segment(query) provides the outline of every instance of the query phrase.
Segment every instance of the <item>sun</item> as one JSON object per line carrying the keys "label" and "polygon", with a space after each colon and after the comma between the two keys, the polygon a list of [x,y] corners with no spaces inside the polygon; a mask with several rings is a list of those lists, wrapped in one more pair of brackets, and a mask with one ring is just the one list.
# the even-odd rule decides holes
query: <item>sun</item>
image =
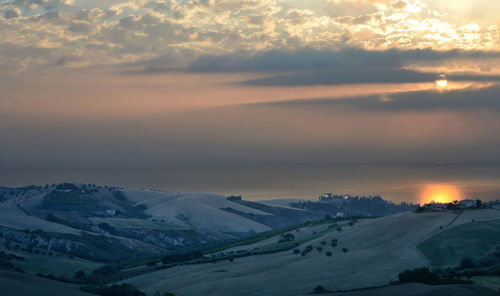
{"label": "sun", "polygon": [[432,202],[444,203],[448,203],[456,200],[460,200],[462,196],[462,193],[458,187],[451,184],[447,184],[437,183],[435,184],[429,184],[424,187],[421,193],[421,203],[425,203],[424,204]]}
{"label": "sun", "polygon": [[439,77],[435,82],[437,87],[441,88],[445,88],[447,86],[448,82],[448,81],[445,75],[439,75]]}

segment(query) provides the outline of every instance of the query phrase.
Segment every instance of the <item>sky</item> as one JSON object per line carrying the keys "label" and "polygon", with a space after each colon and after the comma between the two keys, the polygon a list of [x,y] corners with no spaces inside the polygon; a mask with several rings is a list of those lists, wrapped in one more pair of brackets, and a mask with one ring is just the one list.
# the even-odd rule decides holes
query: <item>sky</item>
{"label": "sky", "polygon": [[[405,164],[500,165],[500,1],[496,0],[306,0],[131,0],[2,0],[0,6],[0,168],[127,168],[177,166],[245,166],[263,164],[354,164],[358,165]],[[438,86],[435,80],[447,80],[446,85]]]}

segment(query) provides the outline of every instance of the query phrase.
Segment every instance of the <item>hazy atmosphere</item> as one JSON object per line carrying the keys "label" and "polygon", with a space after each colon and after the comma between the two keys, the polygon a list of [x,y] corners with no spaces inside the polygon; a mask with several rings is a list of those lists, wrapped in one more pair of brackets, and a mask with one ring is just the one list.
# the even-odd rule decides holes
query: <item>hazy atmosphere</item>
{"label": "hazy atmosphere", "polygon": [[[244,192],[256,198],[273,194],[310,198],[324,191],[366,193],[364,189],[351,187],[353,180],[340,181],[335,176],[348,165],[357,165],[348,170],[362,174],[363,183],[379,183],[383,188],[390,178],[368,173],[360,165],[403,165],[405,187],[419,186],[424,182],[446,182],[498,190],[500,157],[500,86],[500,53],[499,2],[495,0],[471,1],[341,1],[326,0],[300,1],[253,0],[249,1],[93,1],[17,0],[0,2],[0,85],[1,89],[0,132],[2,139],[0,166],[3,185],[26,185],[48,181],[49,169],[66,169],[64,176],[59,175],[56,181],[111,182],[115,185],[149,187],[170,190]],[[150,179],[112,176],[97,181],[91,176],[119,168],[140,170],[150,177],[160,170],[161,174]],[[467,177],[467,168],[456,174],[453,169],[439,168],[436,164],[475,166],[472,171],[496,172],[482,182],[478,176]],[[262,175],[295,164],[295,178],[287,179],[274,173],[267,174],[268,183],[262,188]],[[222,189],[228,180],[237,180],[241,188]],[[305,177],[316,164],[319,181]],[[286,189],[300,187],[305,181],[316,184],[302,185],[311,191]],[[321,171],[322,165],[329,165],[333,177]],[[404,194],[392,195],[391,199],[404,200]],[[70,173],[79,169],[95,173]],[[192,181],[178,176],[191,174]],[[425,169],[409,165],[431,165]],[[422,169],[430,176],[422,178]]]}
{"label": "hazy atmosphere", "polygon": [[254,296],[271,295],[303,296],[317,294],[340,296],[495,296],[500,290],[500,0],[0,0],[0,295],[39,296]]}

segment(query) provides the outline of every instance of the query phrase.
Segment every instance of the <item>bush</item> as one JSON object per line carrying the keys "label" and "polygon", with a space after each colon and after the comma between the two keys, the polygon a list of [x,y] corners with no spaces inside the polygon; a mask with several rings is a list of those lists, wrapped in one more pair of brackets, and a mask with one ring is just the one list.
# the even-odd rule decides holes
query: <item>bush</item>
{"label": "bush", "polygon": [[432,272],[426,267],[422,267],[420,268],[416,268],[412,270],[406,270],[398,275],[399,281],[401,283],[417,282],[421,283],[430,284],[435,284],[439,283],[440,279],[439,274],[438,276],[436,272]]}
{"label": "bush", "polygon": [[300,249],[294,249],[293,252],[293,254],[299,254],[300,253]]}
{"label": "bush", "polygon": [[80,270],[76,272],[74,276],[75,280],[80,281],[85,281],[86,279],[86,277],[84,271]]}
{"label": "bush", "polygon": [[332,254],[332,252],[328,251],[324,254],[326,254],[326,256],[331,256]]}
{"label": "bush", "polygon": [[321,294],[326,293],[330,293],[332,292],[326,289],[320,285],[319,285],[317,286],[313,289],[313,294]]}
{"label": "bush", "polygon": [[58,223],[62,222],[60,220],[51,213],[47,214],[46,220],[50,222]]}
{"label": "bush", "polygon": [[468,258],[464,258],[461,260],[460,267],[460,268],[465,269],[473,268],[475,266],[472,260],[473,259]]}
{"label": "bush", "polygon": [[302,251],[301,255],[304,256],[308,253],[312,251],[313,250],[313,246],[309,245]]}
{"label": "bush", "polygon": [[165,264],[175,263],[179,262],[192,260],[202,258],[204,254],[200,251],[194,251],[194,252],[179,254],[165,255],[162,259],[162,263]]}
{"label": "bush", "polygon": [[295,237],[293,234],[289,233],[285,234],[283,234],[282,233],[281,238],[278,243],[280,243],[292,241],[296,238]]}
{"label": "bush", "polygon": [[100,292],[99,291],[99,295],[106,296],[145,296],[147,295],[136,288],[136,287],[130,284],[126,283],[125,284],[119,285],[114,285],[107,287],[102,288]]}
{"label": "bush", "polygon": [[342,252],[347,253],[348,252],[348,248],[342,248]]}

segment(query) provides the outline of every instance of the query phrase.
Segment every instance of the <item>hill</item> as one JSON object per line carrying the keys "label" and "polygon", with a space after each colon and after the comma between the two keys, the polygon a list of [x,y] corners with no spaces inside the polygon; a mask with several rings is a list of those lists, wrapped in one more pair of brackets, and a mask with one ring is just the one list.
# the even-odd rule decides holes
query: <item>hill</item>
{"label": "hill", "polygon": [[[486,254],[494,252],[496,248],[500,246],[500,219],[483,221],[485,216],[476,213],[472,211],[463,215],[466,216],[473,216],[469,221],[436,234],[419,244],[418,247],[427,258],[433,267],[438,267],[442,268],[449,267],[454,267],[460,265],[462,259],[468,258],[474,261],[479,262]],[[459,222],[464,222],[468,219],[462,216]],[[490,216],[497,213],[489,211]]]}
{"label": "hill", "polygon": [[[329,207],[314,210],[294,207],[293,202],[306,203],[298,200],[281,200],[257,202],[205,193],[175,193],[67,183],[55,185],[13,189],[1,187],[3,199],[0,206],[0,236],[1,268],[12,271],[22,269],[31,274],[39,273],[72,280],[77,270],[89,275],[101,274],[100,279],[108,282],[129,282],[151,295],[160,292],[171,291],[178,295],[281,295],[306,295],[319,285],[330,291],[347,290],[383,286],[396,279],[402,271],[419,267],[452,266],[461,260],[462,255],[480,258],[496,246],[496,225],[500,219],[500,210],[490,209],[414,213],[408,211],[378,218],[359,217],[333,219]],[[356,210],[375,202],[374,210],[389,209],[400,211],[408,205],[399,206],[374,198],[362,198],[360,203],[351,200],[341,206],[357,203]],[[480,288],[453,285],[450,290],[465,294]],[[469,243],[483,244],[484,248],[476,249],[458,241],[463,235],[470,239]],[[402,291],[404,286],[379,287],[371,292]],[[418,291],[437,295],[442,288],[419,286]],[[456,245],[456,254],[446,254],[450,243]],[[338,200],[318,202],[337,206]],[[178,258],[186,258],[191,261],[178,263]]]}
{"label": "hill", "polygon": [[49,296],[65,296],[69,295],[76,296],[89,296],[94,295],[79,290],[79,286],[74,284],[69,284],[34,276],[15,272],[4,271],[0,270],[0,290],[3,295],[26,295]]}
{"label": "hill", "polygon": [[0,187],[0,237],[21,249],[40,252],[54,251],[94,261],[105,262],[120,260],[137,260],[160,256],[161,254],[187,252],[191,250],[213,247],[230,241],[234,241],[278,228],[310,220],[321,218],[322,214],[289,208],[285,209],[252,202],[243,201],[237,202],[228,200],[225,196],[202,193],[176,193],[128,189],[90,184],[61,183],[42,186],[31,186],[16,188]]}
{"label": "hill", "polygon": [[[132,278],[128,281],[150,293],[169,289],[179,295],[236,295],[241,291],[245,291],[245,295],[277,295],[284,292],[285,287],[288,295],[304,295],[312,291],[314,286],[320,285],[330,290],[342,290],[384,285],[395,279],[402,270],[423,266],[430,266],[427,260],[416,247],[418,243],[441,231],[441,227],[452,227],[468,222],[464,219],[457,219],[457,213],[447,212],[435,212],[418,214],[410,212],[374,219],[362,220],[352,226],[343,226],[341,231],[326,225],[317,226],[316,233],[323,232],[320,237],[304,241],[296,247],[302,251],[309,245],[315,248],[304,256],[296,255],[289,251],[257,256],[238,258],[233,261],[224,261],[216,263],[180,266]],[[263,242],[245,246],[234,250],[251,250],[262,247]],[[493,213],[487,210],[477,210],[476,215],[480,216],[484,213],[487,218],[494,218]],[[329,244],[332,239],[338,240],[338,246],[332,248]],[[300,233],[311,231],[304,227],[299,229]],[[269,238],[268,244],[276,243],[275,239]],[[500,218],[500,212],[496,211],[496,218]],[[331,256],[327,256],[325,252],[332,252]],[[315,249],[322,246],[321,252]],[[348,252],[343,252],[344,247]]]}

